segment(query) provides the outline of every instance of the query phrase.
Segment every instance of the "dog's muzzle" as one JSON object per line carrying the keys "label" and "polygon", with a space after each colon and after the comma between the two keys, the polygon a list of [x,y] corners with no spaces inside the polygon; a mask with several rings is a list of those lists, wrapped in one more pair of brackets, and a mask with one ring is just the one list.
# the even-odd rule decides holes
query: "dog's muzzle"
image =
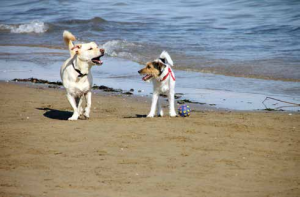
{"label": "dog's muzzle", "polygon": [[104,49],[100,49],[100,53],[102,54],[92,59],[92,62],[98,65],[102,65],[103,63],[100,58],[103,56],[104,56],[105,50]]}
{"label": "dog's muzzle", "polygon": [[[149,74],[147,74],[141,79],[144,81],[149,81],[153,76]],[[142,70],[139,70],[138,72],[141,76],[142,74]]]}

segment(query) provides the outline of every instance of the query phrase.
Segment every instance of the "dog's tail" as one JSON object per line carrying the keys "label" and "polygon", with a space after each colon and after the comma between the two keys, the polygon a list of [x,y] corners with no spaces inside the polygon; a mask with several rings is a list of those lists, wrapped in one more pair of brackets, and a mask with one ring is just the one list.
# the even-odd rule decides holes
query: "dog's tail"
{"label": "dog's tail", "polygon": [[173,66],[173,61],[170,56],[168,52],[167,51],[163,51],[160,56],[160,59],[165,63],[170,64],[168,65]]}
{"label": "dog's tail", "polygon": [[65,30],[63,33],[63,38],[65,43],[68,47],[70,51],[71,51],[74,46],[72,41],[75,41],[76,39],[76,38],[73,34],[68,31]]}

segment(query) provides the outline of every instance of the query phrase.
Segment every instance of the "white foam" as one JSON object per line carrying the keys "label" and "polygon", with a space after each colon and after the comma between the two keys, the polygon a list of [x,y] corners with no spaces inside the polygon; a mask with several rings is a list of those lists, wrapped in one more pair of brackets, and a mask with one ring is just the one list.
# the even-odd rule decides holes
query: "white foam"
{"label": "white foam", "polygon": [[24,24],[16,25],[12,25],[0,24],[0,30],[10,30],[11,33],[42,33],[46,32],[49,28],[48,25],[43,22],[39,21],[32,21],[32,22]]}
{"label": "white foam", "polygon": [[113,57],[118,57],[128,59],[135,61],[138,61],[138,57],[135,56],[131,53],[127,51],[130,51],[142,46],[137,44],[125,41],[119,40],[111,40],[102,45],[102,46],[105,50],[106,54]]}
{"label": "white foam", "polygon": [[133,43],[128,42],[126,41],[116,40],[112,40],[107,42],[101,46],[105,49],[107,54],[112,56],[116,56],[116,54],[120,51],[122,51],[122,49],[125,49],[129,47],[132,47],[137,46]]}

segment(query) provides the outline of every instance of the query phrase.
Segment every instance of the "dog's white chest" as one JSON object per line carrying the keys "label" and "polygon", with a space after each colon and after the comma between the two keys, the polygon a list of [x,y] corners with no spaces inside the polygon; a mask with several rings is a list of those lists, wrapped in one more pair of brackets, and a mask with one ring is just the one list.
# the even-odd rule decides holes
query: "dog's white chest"
{"label": "dog's white chest", "polygon": [[152,81],[155,83],[153,83],[154,87],[154,91],[156,91],[160,93],[164,93],[169,91],[170,89],[170,83],[169,85],[168,81],[160,82],[156,81]]}
{"label": "dog's white chest", "polygon": [[[68,93],[75,97],[80,97],[84,95],[89,91],[90,91],[92,84],[92,77],[90,73],[86,76],[78,78],[77,73],[71,72],[65,72],[62,74],[62,78],[63,84],[66,89]],[[72,71],[71,69],[69,70],[68,68],[68,71]]]}

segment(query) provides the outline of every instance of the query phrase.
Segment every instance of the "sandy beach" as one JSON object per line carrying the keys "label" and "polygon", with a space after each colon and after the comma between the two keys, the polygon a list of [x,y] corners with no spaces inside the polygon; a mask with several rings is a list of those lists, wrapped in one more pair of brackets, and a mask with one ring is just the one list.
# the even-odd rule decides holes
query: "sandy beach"
{"label": "sandy beach", "polygon": [[[13,0],[15,1],[1,1],[0,14],[0,197],[221,197],[300,197],[300,191],[300,1],[226,1],[222,0],[186,1],[179,0],[167,1],[109,1],[93,0],[59,1]],[[60,70],[62,65],[71,55],[63,39],[64,30],[70,31],[76,38],[74,45],[93,42],[105,50],[103,65],[93,66],[90,71],[93,77],[91,118],[86,120],[68,121],[73,112],[61,84]],[[176,109],[183,103],[192,107],[191,117],[165,117],[145,118],[150,109],[153,88],[151,83],[146,83],[138,73],[148,62],[159,58],[162,51],[167,51],[174,62],[173,70],[176,81],[175,95]],[[94,44],[92,48],[76,47],[70,49],[78,51],[77,57],[89,62],[90,57],[82,58],[87,50],[95,49]],[[165,96],[162,101],[165,115],[169,112]]]}
{"label": "sandy beach", "polygon": [[1,82],[0,87],[1,99],[0,130],[0,196],[5,197],[21,196],[26,197],[50,196],[65,197],[85,196],[124,197],[172,197],[187,196],[191,197],[206,196],[254,197],[265,196],[300,196],[300,190],[300,132],[300,113],[280,112],[240,112],[197,110],[188,118],[141,118],[148,113],[150,102],[146,99],[138,97],[103,94],[94,94],[90,120],[66,121],[72,112],[63,90],[50,89],[45,86],[35,86]]}

